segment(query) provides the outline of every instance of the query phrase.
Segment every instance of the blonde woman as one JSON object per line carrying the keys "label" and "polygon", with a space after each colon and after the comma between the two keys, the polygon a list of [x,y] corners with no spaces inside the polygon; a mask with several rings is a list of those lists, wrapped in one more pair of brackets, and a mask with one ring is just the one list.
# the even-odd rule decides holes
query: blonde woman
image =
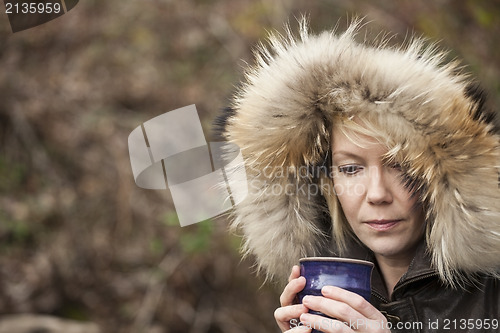
{"label": "blonde woman", "polygon": [[[309,33],[306,23],[301,21],[300,38],[271,36],[268,48],[261,47],[256,54],[256,64],[248,70],[247,77],[220,121],[222,136],[241,147],[247,174],[248,198],[235,209],[233,226],[243,232],[246,253],[255,256],[259,267],[271,278],[287,282],[280,299],[281,305],[274,314],[282,332],[319,330],[325,332],[435,332],[448,330],[455,332],[498,332],[500,315],[500,199],[499,178],[500,144],[492,120],[492,113],[485,109],[483,95],[453,63],[443,63],[444,56],[417,39],[399,48],[356,42],[356,33],[359,23],[352,24],[344,33],[326,32],[316,35]],[[307,256],[338,256],[372,261],[375,265],[370,303],[354,293],[334,287],[323,288],[323,296],[305,297],[303,304],[295,304],[296,295],[306,284],[297,267],[299,258]],[[309,309],[319,311],[335,319],[308,314]]]}

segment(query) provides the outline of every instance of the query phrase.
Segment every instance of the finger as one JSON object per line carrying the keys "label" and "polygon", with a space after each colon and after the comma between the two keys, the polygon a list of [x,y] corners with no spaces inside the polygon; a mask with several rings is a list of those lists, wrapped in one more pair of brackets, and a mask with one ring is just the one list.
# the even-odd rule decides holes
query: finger
{"label": "finger", "polygon": [[297,305],[293,305],[277,308],[274,313],[274,316],[277,322],[288,322],[292,320],[293,319],[299,318],[301,314],[309,312],[308,311],[308,310],[304,305],[300,304],[295,304]]}
{"label": "finger", "polygon": [[286,333],[309,333],[313,330],[312,329],[307,327],[308,326],[299,325],[285,332]]}
{"label": "finger", "polygon": [[349,305],[353,309],[360,313],[364,317],[375,320],[380,319],[383,315],[372,305],[361,296],[353,292],[337,287],[327,286],[322,289],[322,294],[327,298]]}
{"label": "finger", "polygon": [[298,278],[300,275],[300,267],[296,265],[295,264],[292,268],[292,270],[288,280],[289,282],[294,279]]}
{"label": "finger", "polygon": [[285,306],[292,305],[298,292],[299,292],[304,289],[306,283],[306,279],[301,276],[299,277],[291,280],[285,287],[281,295],[280,296],[280,302],[281,306]]}
{"label": "finger", "polygon": [[362,314],[348,304],[343,302],[332,299],[326,297],[318,296],[306,296],[303,300],[303,304],[309,309],[320,312],[331,317],[336,318],[344,322],[354,322],[358,320],[362,320],[366,319]]}
{"label": "finger", "polygon": [[300,316],[300,320],[302,324],[306,327],[320,331],[326,333],[335,332],[350,333],[354,332],[346,323],[339,320],[329,318],[318,315],[308,314],[310,313],[306,313]]}
{"label": "finger", "polygon": [[301,325],[299,319],[300,315],[308,311],[302,304],[292,305],[293,306],[282,307],[275,310],[274,316],[278,325],[283,332],[291,329]]}

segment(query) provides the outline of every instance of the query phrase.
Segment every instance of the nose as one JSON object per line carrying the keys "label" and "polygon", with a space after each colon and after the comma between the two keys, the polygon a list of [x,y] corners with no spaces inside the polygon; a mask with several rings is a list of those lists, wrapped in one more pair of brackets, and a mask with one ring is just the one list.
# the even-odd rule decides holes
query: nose
{"label": "nose", "polygon": [[385,173],[384,167],[374,166],[369,168],[369,177],[368,186],[366,194],[366,198],[369,203],[375,205],[388,204],[392,203],[393,199],[392,193],[390,185],[390,181]]}

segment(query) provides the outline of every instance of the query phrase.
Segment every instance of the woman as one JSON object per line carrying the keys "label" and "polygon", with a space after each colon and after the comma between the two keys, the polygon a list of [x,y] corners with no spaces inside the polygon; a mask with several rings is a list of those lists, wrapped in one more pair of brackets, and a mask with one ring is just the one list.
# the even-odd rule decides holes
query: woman
{"label": "woman", "polygon": [[[283,281],[294,267],[280,299],[281,305],[274,313],[281,331],[291,332],[318,329],[324,332],[436,332],[446,330],[457,332],[498,332],[500,315],[500,194],[499,183],[500,141],[480,90],[469,82],[459,71],[456,63],[442,64],[444,56],[417,39],[402,48],[390,48],[383,43],[373,46],[356,42],[355,37],[359,23],[352,24],[344,34],[336,35],[332,31],[312,36],[302,20],[300,38],[273,36],[270,40],[270,51],[262,47],[257,54],[257,64],[247,72],[247,79],[235,96],[232,106],[221,119],[221,132],[225,139],[238,145],[244,155],[249,193],[245,201],[236,207],[233,225],[243,231],[246,253],[256,256],[259,268],[265,271],[268,277]],[[375,265],[372,280],[372,295],[370,303],[348,291],[333,287],[324,288],[322,297],[305,297],[303,304],[295,304],[295,296],[306,284],[296,265],[299,258],[307,256],[338,256],[372,261]],[[325,318],[309,314],[309,310],[320,311],[336,319],[325,323]]]}

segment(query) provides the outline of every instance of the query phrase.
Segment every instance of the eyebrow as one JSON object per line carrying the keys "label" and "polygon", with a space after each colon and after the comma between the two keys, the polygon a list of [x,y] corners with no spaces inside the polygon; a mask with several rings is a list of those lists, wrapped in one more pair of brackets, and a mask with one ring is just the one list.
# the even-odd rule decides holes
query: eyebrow
{"label": "eyebrow", "polygon": [[339,150],[341,151],[334,151],[332,155],[332,156],[341,155],[345,157],[360,158],[362,157],[354,153],[347,151]]}

